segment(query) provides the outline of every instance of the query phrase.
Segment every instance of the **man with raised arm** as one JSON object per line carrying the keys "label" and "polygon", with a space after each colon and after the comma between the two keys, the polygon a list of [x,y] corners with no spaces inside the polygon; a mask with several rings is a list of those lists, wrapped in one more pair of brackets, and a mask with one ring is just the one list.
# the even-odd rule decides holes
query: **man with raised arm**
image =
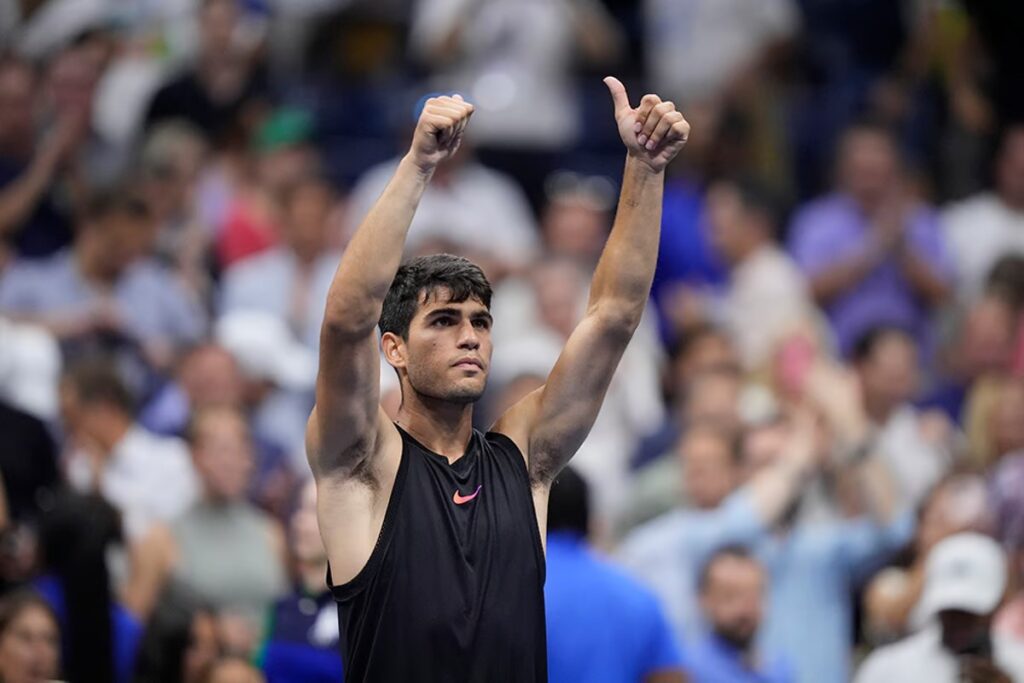
{"label": "man with raised arm", "polygon": [[[346,681],[431,681],[546,682],[543,543],[550,483],[586,437],[596,417],[617,364],[638,323],[648,297],[657,255],[665,168],[684,145],[690,127],[671,103],[647,94],[634,109],[621,82],[608,77],[618,129],[628,151],[616,221],[594,275],[586,314],[571,336],[544,386],[511,407],[486,435],[472,430],[472,406],[484,391],[491,358],[491,287],[478,266],[450,254],[421,257],[400,266],[405,238],[418,202],[437,165],[456,151],[474,108],[459,96],[428,99],[418,122],[411,146],[392,179],[351,240],[330,288],[322,330],[316,403],[307,428],[307,447],[318,490],[318,517],[329,560],[328,580],[338,603]],[[375,328],[380,325],[382,353],[401,378],[402,402],[395,423],[379,408],[379,352]]]}

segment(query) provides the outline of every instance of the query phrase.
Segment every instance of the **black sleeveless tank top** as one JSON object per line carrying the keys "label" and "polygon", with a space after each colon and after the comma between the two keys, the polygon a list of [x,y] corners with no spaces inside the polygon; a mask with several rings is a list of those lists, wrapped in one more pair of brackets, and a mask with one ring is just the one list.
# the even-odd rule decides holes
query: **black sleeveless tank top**
{"label": "black sleeveless tank top", "polygon": [[401,461],[378,541],[365,567],[347,584],[330,587],[338,604],[345,682],[547,683],[545,618],[543,591],[545,564],[525,462],[517,446],[503,434],[473,432],[466,454],[454,463],[427,449],[400,428],[403,444]]}

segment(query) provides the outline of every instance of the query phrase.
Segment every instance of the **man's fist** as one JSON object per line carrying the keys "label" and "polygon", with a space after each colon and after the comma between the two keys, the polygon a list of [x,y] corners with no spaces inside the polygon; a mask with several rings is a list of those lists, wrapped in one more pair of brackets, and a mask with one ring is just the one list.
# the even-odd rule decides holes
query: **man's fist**
{"label": "man's fist", "polygon": [[631,107],[625,88],[619,80],[608,76],[604,80],[612,96],[619,133],[630,155],[643,162],[656,172],[662,171],[677,154],[686,142],[690,129],[689,124],[671,102],[664,102],[656,95],[651,94],[645,95],[636,109]]}
{"label": "man's fist", "polygon": [[431,98],[427,100],[421,113],[416,127],[410,152],[416,165],[425,170],[431,170],[441,161],[454,155],[460,145],[465,128],[474,109],[472,105],[464,101],[460,95]]}

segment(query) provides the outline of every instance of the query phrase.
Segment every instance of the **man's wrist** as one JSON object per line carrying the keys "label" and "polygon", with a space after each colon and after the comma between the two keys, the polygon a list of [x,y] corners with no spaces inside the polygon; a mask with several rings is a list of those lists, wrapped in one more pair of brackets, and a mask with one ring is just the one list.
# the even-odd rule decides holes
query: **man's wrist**
{"label": "man's wrist", "polygon": [[399,166],[400,170],[404,168],[406,171],[414,173],[424,182],[429,182],[436,168],[436,163],[418,160],[411,151],[402,158]]}
{"label": "man's wrist", "polygon": [[664,167],[657,169],[651,166],[649,162],[641,158],[639,154],[629,151],[627,153],[626,168],[627,172],[632,172],[641,176],[659,179],[663,178],[664,174]]}

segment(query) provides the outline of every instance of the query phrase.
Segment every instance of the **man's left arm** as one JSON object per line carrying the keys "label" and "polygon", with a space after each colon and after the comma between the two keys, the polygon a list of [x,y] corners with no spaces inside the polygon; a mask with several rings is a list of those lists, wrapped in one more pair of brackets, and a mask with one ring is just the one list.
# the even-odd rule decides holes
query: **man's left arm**
{"label": "man's left arm", "polygon": [[493,429],[511,438],[525,455],[533,485],[549,485],[583,442],[594,423],[615,370],[624,351],[640,321],[650,291],[657,258],[665,168],[684,145],[690,128],[671,102],[662,102],[656,95],[645,95],[637,109],[631,108],[624,86],[615,78],[605,80],[612,94],[618,128],[628,153],[615,222],[593,277],[586,314],[569,338],[545,384],[513,406],[497,421]]}

